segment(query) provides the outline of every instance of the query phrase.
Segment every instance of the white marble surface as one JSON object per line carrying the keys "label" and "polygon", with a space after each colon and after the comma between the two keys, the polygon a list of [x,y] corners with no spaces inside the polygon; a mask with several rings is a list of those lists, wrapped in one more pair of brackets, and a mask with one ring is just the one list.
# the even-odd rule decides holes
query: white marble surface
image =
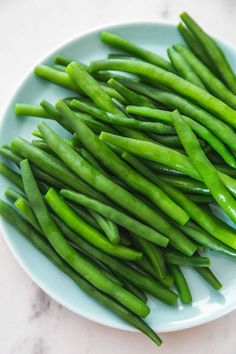
{"label": "white marble surface", "polygon": [[[141,354],[145,353],[180,354],[200,354],[204,353],[213,354],[236,354],[236,338],[235,334],[236,320],[236,313],[234,312],[216,321],[197,328],[174,333],[162,335],[164,343],[160,349],[156,349],[143,335],[115,330],[95,324],[78,316],[63,308],[41,291],[28,277],[18,265],[3,240],[0,237],[0,354],[108,354],[132,353]],[[83,0],[0,0],[0,46],[1,50],[0,69],[0,111],[2,110],[16,85],[28,69],[34,65],[43,55],[53,47],[74,36],[93,27],[120,21],[157,19],[177,21],[179,12],[186,10],[193,14],[209,31],[236,44],[235,30],[236,0],[147,0],[143,1],[133,0]]]}

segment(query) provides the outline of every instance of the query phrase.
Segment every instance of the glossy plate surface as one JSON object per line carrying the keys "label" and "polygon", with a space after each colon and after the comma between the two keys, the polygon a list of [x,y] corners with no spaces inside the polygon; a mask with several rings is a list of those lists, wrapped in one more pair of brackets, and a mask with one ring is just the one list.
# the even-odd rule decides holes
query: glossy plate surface
{"label": "glossy plate surface", "polygon": [[[215,319],[227,313],[236,308],[236,262],[229,258],[221,255],[211,255],[212,267],[214,272],[224,285],[222,291],[218,293],[212,289],[192,269],[183,269],[190,286],[193,296],[193,304],[185,306],[179,304],[177,308],[172,308],[152,298],[148,299],[151,309],[151,313],[147,319],[148,323],[156,330],[160,332],[174,331],[195,326]],[[81,291],[67,276],[62,273],[32,246],[11,226],[1,219],[1,232],[15,257],[30,277],[48,294],[57,301],[74,312],[89,319],[111,327],[127,330],[133,330],[125,323]],[[182,41],[174,25],[153,23],[132,23],[107,27],[90,32],[75,39],[58,48],[48,56],[40,63],[51,64],[53,56],[58,53],[77,59],[85,63],[98,59],[104,58],[112,50],[99,42],[99,33],[103,30],[113,31],[133,41],[166,57],[166,49],[172,44]],[[1,119],[0,138],[1,144],[10,142],[15,136],[19,135],[30,139],[33,131],[40,120],[33,118],[15,118],[13,107],[16,102],[38,103],[44,98],[54,103],[60,97],[71,96],[71,92],[67,91],[34,76],[33,69],[19,87],[9,103],[4,115]],[[236,69],[236,49],[221,41],[224,50]],[[5,188],[10,184],[0,175],[1,197]],[[57,125],[51,122],[49,123],[58,129]],[[221,211],[215,210],[223,217]]]}

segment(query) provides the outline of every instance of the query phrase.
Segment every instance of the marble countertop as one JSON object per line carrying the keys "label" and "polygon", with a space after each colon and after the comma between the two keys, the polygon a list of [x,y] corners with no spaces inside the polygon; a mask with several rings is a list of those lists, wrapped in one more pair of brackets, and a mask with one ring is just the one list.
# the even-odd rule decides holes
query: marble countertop
{"label": "marble countertop", "polygon": [[[40,290],[24,272],[17,263],[4,241],[0,237],[0,354],[109,354],[132,353],[141,354],[145,353],[180,354],[200,354],[204,353],[213,354],[236,354],[236,340],[235,332],[236,324],[236,312],[208,324],[193,329],[162,335],[164,343],[160,349],[156,349],[153,344],[141,334],[124,332],[112,329],[93,323],[74,314],[57,303]],[[0,73],[1,82],[0,87],[0,111],[2,110],[15,87],[25,74],[47,51],[70,38],[93,27],[121,21],[138,20],[165,20],[177,21],[179,12],[187,10],[197,18],[205,28],[236,45],[235,29],[236,7],[236,0],[147,0],[143,1],[131,0],[88,0],[84,1],[78,0],[20,0],[0,0],[0,42],[1,46]]]}

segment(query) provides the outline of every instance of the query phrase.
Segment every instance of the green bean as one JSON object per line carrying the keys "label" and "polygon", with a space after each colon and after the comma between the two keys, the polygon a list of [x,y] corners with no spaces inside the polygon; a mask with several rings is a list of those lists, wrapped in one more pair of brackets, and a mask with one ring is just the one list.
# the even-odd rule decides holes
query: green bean
{"label": "green bean", "polygon": [[[112,243],[117,244],[121,241],[120,240],[119,230],[116,224],[109,220],[98,214],[97,213],[96,211],[91,210],[89,211],[93,217]],[[97,162],[89,152],[85,149],[80,149],[80,152],[81,156],[99,171],[107,176],[109,176]]]}
{"label": "green bean", "polygon": [[[59,112],[48,102],[44,100],[40,103],[41,107],[27,104],[16,104],[15,109],[16,114],[21,115],[28,115],[32,116],[45,118],[50,119],[55,119],[57,122],[59,118]],[[77,113],[77,118],[81,119],[82,120],[91,127],[91,129],[97,133],[101,131],[107,131],[114,132],[114,130],[113,130],[104,124],[101,123],[96,121],[91,117],[87,115]],[[70,132],[72,132],[70,127],[64,122],[61,119],[60,123],[64,128]]]}
{"label": "green bean", "polygon": [[[38,167],[34,165],[31,166],[31,167],[35,175],[39,180],[47,183],[52,186],[53,186],[58,189],[60,189],[64,187],[65,185],[49,174],[43,171]],[[0,153],[18,166],[20,165],[20,163],[23,159],[23,157],[21,157],[14,153],[10,150],[2,147]]]}
{"label": "green bean", "polygon": [[9,160],[13,162],[17,165],[21,162],[22,158],[11,151],[8,146],[6,147],[2,146],[0,149],[0,154]]}
{"label": "green bean", "polygon": [[102,216],[91,210],[90,211],[90,212],[93,217],[101,228],[112,244],[119,244],[120,240],[119,231],[117,226],[112,221],[108,220]]}
{"label": "green bean", "polygon": [[[36,66],[34,71],[36,75],[45,79],[55,84],[63,87],[76,92],[80,94],[83,94],[81,90],[78,85],[74,82],[66,72],[59,71],[51,67],[44,65],[39,65],[37,66]],[[102,87],[105,92],[112,97],[118,98],[119,99],[125,103],[125,102],[120,95],[105,84],[102,84]]]}
{"label": "green bean", "polygon": [[[148,132],[155,132],[161,134],[169,134],[174,133],[174,129],[166,124],[149,122],[144,122],[136,119],[130,118],[126,118],[122,116],[108,114],[104,111],[102,111],[102,114],[97,115],[97,117],[100,121],[120,126],[128,127],[133,128],[138,130],[142,130]],[[80,107],[80,102],[76,100],[72,100],[72,106],[79,109]],[[95,110],[94,108],[93,111]]]}
{"label": "green bean", "polygon": [[99,84],[106,93],[112,98],[117,100],[121,103],[123,104],[127,104],[128,103],[125,97],[121,95],[118,91],[111,87],[106,83],[99,83]]}
{"label": "green bean", "polygon": [[178,226],[186,235],[201,245],[205,247],[207,247],[214,251],[216,251],[232,256],[236,257],[236,251],[229,247],[223,244],[219,241],[214,238],[206,232],[190,221],[188,224],[183,227],[182,226]]}
{"label": "green bean", "polygon": [[183,38],[190,48],[200,60],[208,66],[213,71],[215,71],[215,69],[212,64],[203,47],[201,43],[196,36],[193,35],[191,31],[189,31],[189,29],[182,24],[184,23],[179,23],[177,27],[179,31]]}
{"label": "green bean", "polygon": [[[149,133],[149,135],[154,141],[159,143],[161,145],[165,145],[168,147],[175,147],[177,151],[184,151],[183,148],[183,147],[179,139],[176,135],[159,135],[155,133]],[[200,139],[199,140],[200,145],[204,148],[204,152],[207,147],[207,146],[204,140]]]}
{"label": "green bean", "polygon": [[212,203],[214,202],[214,198],[210,195],[194,194],[186,194],[186,197],[190,199],[192,201],[198,204]]}
{"label": "green bean", "polygon": [[125,184],[120,181],[119,179],[114,176],[109,175],[98,162],[93,156],[93,155],[89,153],[89,151],[83,148],[79,150],[82,157],[94,167],[100,172],[107,177],[111,179],[116,183],[125,188],[126,188]]}
{"label": "green bean", "polygon": [[[105,110],[107,112],[114,114],[125,115],[115,104],[94,78],[90,75],[88,73],[82,66],[75,62],[73,62],[67,67],[66,71],[80,87],[92,100],[98,108]],[[130,128],[124,127],[119,127],[118,129],[122,134],[143,140],[152,140],[145,134]]]}
{"label": "green bean", "polygon": [[129,104],[137,105],[141,106],[145,106],[153,108],[157,107],[150,101],[150,99],[127,88],[113,78],[112,77],[109,81],[108,79],[108,84],[121,94],[126,100]]}
{"label": "green bean", "polygon": [[[169,147],[182,148],[182,145],[179,139],[176,135],[164,135],[166,136],[156,134],[152,134],[151,137],[156,141],[161,144],[165,145]],[[126,106],[129,107],[131,106]]]}
{"label": "green bean", "polygon": [[[198,224],[211,235],[223,243],[235,249],[236,249],[236,235],[235,231],[222,223],[218,219],[213,217],[213,215],[208,213],[202,208],[198,206],[184,195],[183,193],[167,183],[162,180],[161,176],[157,176],[143,163],[139,160],[130,154],[123,152],[122,157],[131,164],[141,173],[155,183],[159,185],[162,189],[168,193],[170,197],[183,207],[193,220]],[[228,249],[226,246],[226,250]]]}
{"label": "green bean", "polygon": [[[213,148],[230,166],[235,167],[236,167],[236,163],[235,159],[233,155],[220,140],[205,127],[202,125],[196,122],[192,119],[186,116],[183,116],[183,118],[197,135],[202,138],[210,144]],[[171,123],[172,120],[171,115],[169,117],[164,110],[164,115],[161,110],[156,110],[156,116],[155,114],[155,110],[143,108],[140,110],[136,107],[131,106],[131,111],[133,110],[137,112],[138,110],[141,115],[143,111],[145,116],[146,116],[150,115],[151,117],[162,121],[167,122],[167,121]],[[129,105],[126,110],[130,111]]]}
{"label": "green bean", "polygon": [[60,116],[60,114],[56,108],[47,101],[46,100],[42,100],[40,103],[40,106],[46,111],[48,115],[52,117],[62,126],[68,131],[71,133],[73,133],[71,129],[65,121],[64,122]]}
{"label": "green bean", "polygon": [[96,259],[97,259],[107,266],[107,267],[117,275],[122,277],[122,279],[126,279],[130,283],[135,286],[139,289],[143,290],[164,302],[168,304],[175,304],[177,300],[178,296],[172,291],[163,286],[158,282],[152,278],[143,273],[112,257],[104,253],[97,249],[87,242],[80,238],[63,224],[59,220],[59,224],[62,231],[66,238],[73,242],[77,246],[85,252]]}
{"label": "green bean", "polygon": [[228,146],[234,150],[236,150],[236,136],[234,130],[229,126],[205,110],[195,104],[180,96],[174,93],[169,92],[146,85],[139,83],[138,85],[132,81],[126,79],[121,82],[125,82],[125,85],[154,99],[164,104],[171,109],[178,109],[180,113],[192,118],[206,127],[213,133],[223,142]]}
{"label": "green bean", "polygon": [[21,192],[19,192],[12,188],[8,187],[4,192],[4,195],[13,202],[15,202],[18,198],[23,197],[24,197],[24,194]]}
{"label": "green bean", "polygon": [[218,170],[218,175],[220,178],[220,179],[227,188],[235,198],[236,196],[236,180],[233,178],[219,171]]}
{"label": "green bean", "polygon": [[67,242],[59,229],[49,214],[41,196],[29,165],[28,160],[21,161],[21,167],[24,186],[27,196],[38,221],[46,237],[61,257],[75,270],[100,290],[101,290],[118,300],[121,303],[136,314],[142,317],[146,317],[150,310],[145,304],[136,297],[106,277],[90,262],[83,256],[75,251]]}
{"label": "green bean", "polygon": [[124,58],[128,59],[132,59],[137,60],[137,58],[127,54],[115,53],[109,53],[107,56],[108,59],[119,59],[121,58],[126,59]]}
{"label": "green bean", "polygon": [[[106,82],[106,84],[108,80],[112,78],[123,77],[122,75],[119,75],[115,73],[104,70],[104,71],[95,72],[92,74],[95,79],[102,82]],[[138,78],[135,80],[140,81]]]}
{"label": "green bean", "polygon": [[176,70],[179,75],[187,81],[188,81],[204,89],[205,89],[205,87],[201,80],[201,78],[199,74],[194,71],[187,60],[186,59],[182,54],[182,53],[177,51],[175,46],[173,47],[169,47],[167,51],[169,57],[172,64]]}
{"label": "green bean", "polygon": [[151,80],[155,84],[159,84],[171,89],[203,107],[217,116],[222,120],[236,128],[236,112],[230,107],[203,89],[179,77],[173,73],[164,70],[151,64],[140,61],[130,60],[106,60],[102,61],[91,62],[90,71],[105,70],[103,69],[123,71],[141,75],[146,78]]}
{"label": "green bean", "polygon": [[193,53],[186,47],[183,45],[179,44],[174,46],[177,51],[182,55],[202,81],[207,88],[212,94],[220,99],[234,109],[236,109],[236,96],[226,87],[224,83],[215,76]]}
{"label": "green bean", "polygon": [[[158,214],[151,208],[134,196],[124,189],[107,178],[89,164],[81,157],[71,148],[60,139],[50,128],[43,125],[45,139],[50,146],[65,162],[73,170],[81,176],[88,182],[92,184],[95,188],[101,191],[109,197],[109,198],[117,203],[149,225],[158,230],[159,226]],[[167,239],[163,236],[162,240],[165,245],[166,243]],[[127,203],[123,204],[124,199]]]}
{"label": "green bean", "polygon": [[[90,262],[94,263],[95,266],[98,266],[101,273],[116,284],[122,286],[120,287],[124,287],[124,286],[123,282],[106,268],[104,266],[101,262],[96,261],[93,259],[89,257],[87,258],[91,261]],[[142,299],[133,292],[129,290],[132,293],[142,300],[144,303],[143,299]],[[127,290],[129,289],[127,288],[126,288]]]}
{"label": "green bean", "polygon": [[37,166],[42,169],[42,171],[54,177],[63,183],[64,183],[73,189],[95,197],[101,200],[105,200],[102,196],[94,190],[86,183],[78,178],[79,177],[72,172],[58,159],[39,149],[20,137],[14,139],[11,143],[11,148],[23,157],[28,159]]}
{"label": "green bean", "polygon": [[81,156],[88,162],[93,166],[99,171],[104,174],[104,175],[108,177],[109,175],[104,169],[97,161],[89,151],[84,148],[81,148],[80,151]]}
{"label": "green bean", "polygon": [[228,191],[221,180],[215,168],[207,158],[200,146],[193,132],[189,126],[181,117],[177,111],[173,113],[174,125],[176,129],[177,133],[189,156],[190,160],[194,166],[201,176],[205,184],[209,189],[212,195],[217,202],[231,219],[236,222],[236,203],[233,197]]}
{"label": "green bean", "polygon": [[25,103],[16,103],[15,106],[15,114],[18,116],[33,116],[46,118],[50,119],[51,117],[43,108],[43,107]]}
{"label": "green bean", "polygon": [[151,243],[141,238],[136,238],[134,234],[135,240],[135,245],[136,243],[150,261],[153,267],[153,269],[159,280],[166,276],[166,270],[165,263],[163,255],[160,250]]}
{"label": "green bean", "polygon": [[220,290],[222,288],[222,284],[220,282],[213,273],[210,268],[204,267],[206,268],[200,267],[196,267],[194,268],[211,286],[216,290]]}
{"label": "green bean", "polygon": [[205,33],[195,21],[186,13],[182,13],[180,16],[186,25],[190,30],[198,39],[201,43],[204,49],[214,66],[217,70],[222,79],[226,84],[232,91],[232,92],[236,93],[236,78],[234,73],[227,59],[222,50],[218,45],[214,39]]}
{"label": "green bean", "polygon": [[[152,161],[156,161],[162,164],[166,164],[167,166],[179,171],[199,181],[203,181],[203,177],[199,173],[190,160],[186,155],[181,152],[173,150],[169,148],[149,142],[120,136],[111,134],[110,133],[102,132],[100,135],[100,139],[104,142],[112,144],[117,146],[140,157],[148,159]],[[222,182],[233,195],[236,196],[236,180],[229,176],[219,171],[218,172],[218,176]]]}
{"label": "green bean", "polygon": [[57,64],[65,66],[69,65],[71,61],[72,62],[74,60],[70,58],[63,55],[55,55],[53,59],[55,62]]}
{"label": "green bean", "polygon": [[183,255],[179,252],[175,251],[167,251],[167,249],[164,253],[165,260],[167,264],[180,265],[190,266],[195,267],[206,267],[210,265],[210,261],[209,257],[203,257],[196,255],[190,256],[192,257],[187,257]]}
{"label": "green bean", "polygon": [[38,235],[38,233],[31,228],[29,224],[9,205],[3,201],[0,201],[0,214],[9,222],[19,229],[28,240],[41,252],[53,263],[62,271],[68,275],[80,288],[93,298],[115,313],[123,319],[141,331],[153,340],[157,345],[161,345],[161,340],[149,326],[141,319],[128,310],[123,306],[92,285],[78,274],[62,260],[48,243]]}
{"label": "green bean", "polygon": [[94,199],[86,197],[87,196],[68,190],[63,189],[59,192],[63,195],[62,196],[73,201],[82,205],[87,208],[91,209],[107,218],[111,220],[115,223],[140,236],[158,245],[166,246],[168,242],[167,238],[166,240],[155,230],[150,227],[145,225],[126,214],[116,209],[98,201]]}
{"label": "green bean", "polygon": [[103,110],[99,109],[95,106],[79,99],[76,99],[71,101],[71,108],[87,113],[95,117],[96,118],[102,118],[106,116],[107,116],[107,112]]}
{"label": "green bean", "polygon": [[168,288],[172,287],[173,283],[173,278],[171,274],[169,273],[163,278],[159,278],[157,274],[154,270],[151,263],[150,262],[144,254],[142,260],[135,262],[134,266],[139,269],[139,268],[147,273],[156,279],[163,285]]}
{"label": "green bean", "polygon": [[162,175],[161,178],[164,181],[170,184],[176,188],[188,193],[208,195],[210,195],[210,192],[208,188],[201,182],[191,179],[187,177],[180,176],[166,175]]}
{"label": "green bean", "polygon": [[174,283],[177,289],[180,296],[181,301],[184,303],[191,303],[192,301],[192,296],[188,285],[183,273],[182,272],[179,266],[171,264],[169,264],[169,268],[174,278]]}
{"label": "green bean", "polygon": [[[64,116],[67,116],[70,120],[72,125],[80,137],[84,144],[97,158],[101,160],[106,167],[112,170],[118,177],[122,179],[127,183],[133,188],[148,196],[154,203],[158,203],[158,206],[173,217],[173,215],[171,207],[171,203],[166,201],[165,195],[163,195],[161,202],[156,196],[161,193],[161,190],[152,189],[153,185],[146,182],[148,181],[139,177],[142,177],[126,165],[128,164],[122,163],[121,159],[112,152],[106,145],[102,144],[94,134],[84,125],[78,124],[74,121],[73,117],[73,113],[64,106],[59,101],[61,108],[64,112]],[[168,210],[166,211],[166,202],[168,205]],[[177,218],[180,223],[181,221],[180,216]],[[159,221],[162,223],[162,220]],[[186,223],[186,217],[185,220]]]}
{"label": "green bean", "polygon": [[[86,72],[82,66],[75,62],[73,62],[67,67],[66,71],[70,78],[71,76],[79,88],[88,95],[88,97],[92,98],[92,99],[98,107],[99,107],[101,100],[105,101],[103,103],[106,108],[107,111],[116,113],[120,113],[120,111],[116,106],[111,100],[110,98],[103,90],[99,89],[100,85],[96,82],[97,90],[99,92],[94,93],[93,90],[96,81],[89,75],[84,75]],[[87,81],[82,82],[80,81],[81,75],[82,73],[84,78],[88,79],[87,80]],[[93,85],[90,84],[93,83]]]}
{"label": "green bean", "polygon": [[101,35],[101,41],[116,48],[123,50],[140,58],[155,65],[159,66],[167,70],[173,71],[173,68],[169,62],[158,55],[148,50],[142,48],[136,45],[116,34],[108,32],[102,32]]}
{"label": "green bean", "polygon": [[56,64],[55,63],[52,67],[52,68],[57,70],[60,71],[65,72],[65,69],[66,67],[62,65]]}
{"label": "green bean", "polygon": [[61,72],[48,66],[44,65],[40,65],[36,66],[34,71],[36,75],[45,79],[55,84],[71,90],[77,92],[81,94],[82,93],[78,86],[73,82],[66,72]]}
{"label": "green bean", "polygon": [[[44,235],[42,230],[37,220],[31,207],[27,201],[24,198],[20,197],[14,203],[16,207],[21,213],[26,220],[41,234]],[[100,271],[107,277],[117,284],[122,285],[120,286],[124,285],[119,281],[119,279],[115,277],[109,272],[105,269],[104,268],[100,268]]]}
{"label": "green bean", "polygon": [[41,149],[41,150],[45,151],[50,154],[54,154],[53,153],[45,142],[40,139],[41,140],[33,140],[31,141],[32,145],[33,145]]}
{"label": "green bean", "polygon": [[102,231],[101,227],[97,224],[96,220],[89,214],[88,210],[87,210],[83,207],[79,205],[72,202],[67,201],[67,204],[72,208],[74,212],[80,216],[84,221],[92,226],[96,229],[100,231],[100,232]]}
{"label": "green bean", "polygon": [[185,175],[181,172],[177,170],[173,169],[168,166],[151,161],[147,160],[143,160],[147,166],[153,170],[153,171],[166,175],[182,176]]}
{"label": "green bean", "polygon": [[20,211],[23,216],[40,234],[42,234],[42,230],[30,205],[25,198],[20,197],[20,198],[17,199],[14,204],[16,208]]}
{"label": "green bean", "polygon": [[[79,119],[86,123],[96,134],[100,132],[100,131],[104,131],[115,132],[112,128],[103,123],[97,121],[93,119],[90,115],[81,113],[82,112],[76,112],[75,114],[77,119]],[[60,115],[59,111],[47,101],[43,100],[40,104],[48,113],[52,115],[55,120],[67,130],[71,133],[73,133],[72,129]]]}
{"label": "green bean", "polygon": [[55,190],[51,189],[47,192],[45,197],[48,203],[52,209],[67,225],[69,227],[76,232],[77,232],[85,239],[89,242],[93,244],[98,248],[102,250],[106,253],[111,254],[119,258],[131,260],[134,260],[142,258],[142,253],[136,251],[122,246],[114,245],[109,242],[105,236],[88,224],[74,212],[72,208],[62,200]]}
{"label": "green bean", "polygon": [[40,139],[42,139],[42,136],[40,132],[36,129],[32,132],[32,135]]}
{"label": "green bean", "polygon": [[201,180],[201,178],[189,160],[187,156],[179,152],[163,146],[149,142],[124,137],[104,132],[100,134],[101,141],[110,143],[119,147],[140,157],[163,164],[165,164],[173,169],[177,169],[187,175],[197,180]]}
{"label": "green bean", "polygon": [[[82,111],[90,114],[96,118],[101,120],[102,119],[105,117],[103,116],[107,117],[107,113],[105,113],[105,115],[103,110],[89,104],[80,100],[76,100],[76,103],[74,100],[72,105],[75,109],[75,106],[80,110]],[[139,139],[144,140],[148,139],[148,137],[140,132],[138,132],[132,129],[123,127],[117,127],[115,128],[120,130],[124,135],[128,136],[139,137]],[[119,117],[122,113],[121,110],[120,112],[119,110]],[[114,150],[115,147],[113,145],[112,149]],[[115,152],[117,153],[117,148]],[[124,118],[126,117],[124,114]]]}
{"label": "green bean", "polygon": [[137,297],[145,303],[146,303],[148,299],[147,298],[147,297],[144,292],[140,289],[139,289],[132,284],[131,284],[127,281],[123,279],[122,280],[126,289]]}
{"label": "green bean", "polygon": [[157,188],[153,188],[153,185],[137,173],[125,163],[104,144],[99,140],[87,126],[73,119],[73,112],[60,101],[58,101],[57,106],[66,120],[66,117],[81,140],[88,150],[119,178],[129,185],[132,188],[146,196],[168,215],[183,224],[188,220],[188,216],[180,210],[178,206],[172,202],[169,198],[166,198],[166,194],[162,193],[161,189]]}
{"label": "green bean", "polygon": [[12,183],[16,185],[19,189],[24,190],[23,184],[22,181],[20,174],[15,171],[5,164],[1,162],[0,163],[0,174],[4,176],[6,178]]}
{"label": "green bean", "polygon": [[[65,237],[86,253],[95,258],[99,260],[115,273],[127,280],[132,284],[136,286],[140,289],[143,289],[152,294],[159,299],[159,287],[156,287],[156,283],[153,279],[146,275],[143,278],[143,273],[140,273],[140,271],[136,271],[130,267],[126,264],[118,262],[119,261],[115,259],[95,248],[82,239],[77,237],[78,236],[62,222],[57,216],[53,215],[54,220],[62,231]],[[169,274],[164,278],[158,279],[151,265],[144,255],[143,259],[135,262],[135,266],[137,269],[137,264],[141,266],[143,264],[144,268],[148,267],[148,273],[150,274],[166,287],[170,288],[173,284],[173,277]],[[167,303],[171,303],[171,300],[167,300]],[[145,277],[150,278],[145,281]],[[173,301],[173,296],[171,296]],[[168,296],[168,292],[166,295]]]}

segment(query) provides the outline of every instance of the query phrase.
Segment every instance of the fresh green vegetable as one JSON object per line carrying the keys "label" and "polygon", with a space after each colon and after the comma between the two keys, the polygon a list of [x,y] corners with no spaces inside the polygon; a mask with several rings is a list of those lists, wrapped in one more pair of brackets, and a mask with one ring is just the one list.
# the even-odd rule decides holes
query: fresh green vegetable
{"label": "fresh green vegetable", "polygon": [[201,43],[196,36],[194,36],[190,30],[181,22],[180,22],[177,27],[180,33],[185,41],[189,47],[197,56],[197,57],[211,69],[214,71],[215,71],[213,68],[213,64],[210,60],[201,44]]}
{"label": "fresh green vegetable", "polygon": [[30,226],[27,222],[23,220],[15,210],[9,205],[3,201],[0,201],[0,214],[21,231],[27,239],[53,263],[62,271],[68,275],[82,290],[126,321],[144,333],[154,341],[157,345],[161,345],[161,340],[155,333],[146,323],[123,306],[114,300],[103,292],[99,290],[73,270],[67,263],[63,261],[48,243],[45,239],[41,238]]}
{"label": "fresh green vegetable", "polygon": [[107,236],[111,243],[115,244],[119,244],[120,240],[119,230],[116,224],[114,223],[110,220],[108,220],[102,216],[91,210],[90,211],[90,212],[93,217],[96,221],[97,223],[103,231],[106,236]]}
{"label": "fresh green vegetable", "polygon": [[236,78],[234,73],[227,59],[222,50],[213,38],[206,34],[196,22],[185,12],[179,15],[186,25],[190,30],[198,39],[214,66],[217,70],[222,79],[232,91],[232,92],[236,93]]}
{"label": "fresh green vegetable", "polygon": [[74,250],[67,242],[59,229],[51,217],[44,203],[29,165],[28,160],[21,161],[21,168],[24,187],[27,196],[38,221],[45,235],[56,251],[70,266],[96,287],[114,298],[136,314],[142,317],[146,317],[149,312],[149,308],[139,299],[106,277],[90,262],[83,256]]}
{"label": "fresh green vegetable", "polygon": [[[192,201],[185,196],[180,190],[178,190],[163,180],[161,176],[157,176],[143,163],[134,156],[128,153],[124,152],[122,155],[122,157],[138,170],[138,171],[158,185],[169,194],[169,196],[185,209],[189,214],[194,221],[198,224],[211,235],[223,243],[229,246],[223,246],[226,253],[230,252],[230,248],[236,249],[236,234],[234,230],[228,226],[221,222],[211,214],[207,213],[203,208],[201,208]],[[214,246],[217,247],[217,245]]]}
{"label": "fresh green vegetable", "polygon": [[47,193],[45,197],[47,202],[55,213],[63,220],[66,225],[76,232],[82,237],[86,240],[105,252],[114,256],[122,259],[133,260],[137,260],[142,258],[142,253],[128,248],[123,246],[115,245],[109,242],[105,236],[88,224],[65,203],[57,193],[54,189],[50,189]]}
{"label": "fresh green vegetable", "polygon": [[[146,122],[141,121],[136,119],[123,117],[123,116],[107,114],[105,111],[102,111],[101,114],[97,114],[97,118],[101,121],[109,124],[109,123],[114,125],[137,129],[138,130],[142,130],[146,132],[149,132],[161,134],[174,134],[174,129],[171,127],[167,125],[162,123]],[[87,105],[83,103],[76,100],[71,101],[71,105],[79,110],[82,104],[83,107]],[[96,108],[93,108],[94,113]]]}
{"label": "fresh green vegetable", "polygon": [[202,82],[198,75],[191,67],[186,59],[182,54],[181,52],[175,51],[176,47],[169,47],[167,51],[172,64],[175,68],[177,72],[181,77],[197,86],[201,87],[201,88],[205,89],[205,87]]}
{"label": "fresh green vegetable", "polygon": [[[43,170],[43,171],[59,180],[73,189],[95,197],[100,200],[104,200],[101,195],[92,189],[87,183],[83,181],[75,174],[68,169],[60,160],[55,157],[36,147],[31,144],[24,139],[19,137],[14,139],[11,143],[11,149],[18,154],[27,159],[34,164]],[[65,145],[69,145],[63,141]]]}
{"label": "fresh green vegetable", "polygon": [[203,267],[196,267],[194,268],[211,286],[216,290],[220,290],[222,288],[222,284],[220,282],[213,273],[210,269],[211,268]]}
{"label": "fresh green vegetable", "polygon": [[103,143],[99,140],[87,126],[78,121],[74,120],[73,113],[62,101],[57,102],[57,106],[64,118],[68,120],[73,127],[80,139],[89,151],[119,178],[122,180],[132,188],[143,194],[148,198],[169,216],[178,222],[184,224],[188,220],[188,216],[182,213],[182,210],[179,210],[178,206],[172,203],[172,202],[159,188],[155,188],[152,184],[142,177],[126,164]]}
{"label": "fresh green vegetable", "polygon": [[[100,202],[94,199],[90,198],[85,195],[81,194],[68,190],[63,189],[59,192],[63,195],[62,196],[75,202],[80,204],[89,209],[93,210],[107,218],[111,220],[115,223],[122,226],[128,230],[139,236],[144,238],[155,244],[160,245],[160,235],[157,231],[124,213],[106,204]],[[166,243],[161,243],[161,247],[167,245],[168,241],[166,239]],[[161,236],[162,241],[163,236]]]}
{"label": "fresh green vegetable", "polygon": [[174,279],[174,283],[177,289],[180,296],[181,301],[184,303],[190,303],[192,302],[192,298],[190,290],[186,280],[183,273],[178,265],[169,264],[168,268],[169,268]]}
{"label": "fresh green vegetable", "polygon": [[141,106],[145,106],[154,108],[156,107],[149,98],[140,94],[138,94],[134,91],[127,88],[113,78],[112,78],[108,80],[108,85],[110,86],[122,95],[126,100],[129,104],[137,105]]}
{"label": "fresh green vegetable", "polygon": [[20,174],[15,171],[11,168],[5,164],[1,162],[0,165],[0,174],[7,178],[9,181],[16,185],[19,189],[24,190],[23,184],[22,181]]}
{"label": "fresh green vegetable", "polygon": [[165,260],[168,264],[179,265],[183,265],[195,267],[206,267],[210,265],[210,259],[207,257],[203,257],[196,255],[189,257],[184,256],[180,253],[176,251],[165,251],[164,254]]}
{"label": "fresh green vegetable", "polygon": [[236,128],[236,112],[226,104],[199,87],[186,81],[173,73],[164,70],[151,64],[140,61],[132,60],[103,60],[99,61],[93,62],[90,65],[90,71],[108,70],[123,71],[141,75],[151,81],[155,84],[159,84],[178,93],[183,96],[193,101],[210,112],[211,112],[227,123]]}
{"label": "fresh green vegetable", "polygon": [[135,242],[138,246],[143,252],[149,260],[152,265],[153,269],[153,270],[158,278],[159,279],[163,279],[166,275],[166,270],[164,258],[162,253],[161,250],[154,245],[150,242],[141,238],[135,238]]}
{"label": "fresh green vegetable", "polygon": [[[137,84],[130,80],[124,79],[126,80],[122,80],[127,86],[152,98],[164,104],[171,109],[178,109],[181,114],[184,114],[200,123],[206,127],[217,137],[228,146],[235,151],[236,149],[236,136],[234,130],[228,125],[207,111],[187,99],[176,94],[171,92],[166,91],[162,89],[151,87],[147,85],[141,83]],[[144,108],[145,110],[149,108]]]}
{"label": "fresh green vegetable", "polygon": [[197,74],[207,88],[212,94],[220,99],[234,109],[236,109],[236,96],[226,87],[224,83],[215,76],[189,49],[183,45],[179,44],[173,47],[184,57],[191,67],[193,71]]}
{"label": "fresh green vegetable", "polygon": [[[216,137],[213,133],[201,124],[188,117],[183,115],[182,117],[196,134],[199,138],[200,137],[205,140],[224,160],[227,163],[232,167],[236,168],[236,163],[234,155],[230,151],[222,142],[221,140]],[[128,106],[127,109],[129,111],[135,111],[136,114],[142,115],[142,111],[146,117],[148,116],[155,119],[162,121],[167,122],[172,124],[173,122],[171,114],[170,115],[165,111],[156,110],[142,107],[140,110],[138,107]]]}
{"label": "fresh green vegetable", "polygon": [[136,45],[116,34],[108,32],[102,32],[101,35],[101,41],[113,47],[123,50],[144,60],[153,64],[161,67],[167,70],[174,70],[169,62],[158,55],[152,52],[142,48]]}
{"label": "fresh green vegetable", "polygon": [[217,202],[231,219],[236,223],[236,202],[232,196],[225,187],[223,183],[219,177],[217,171],[208,159],[202,150],[198,142],[196,137],[188,124],[184,120],[176,110],[173,114],[174,125],[176,129],[178,135],[193,165],[201,176],[205,184],[209,189],[212,195]]}

